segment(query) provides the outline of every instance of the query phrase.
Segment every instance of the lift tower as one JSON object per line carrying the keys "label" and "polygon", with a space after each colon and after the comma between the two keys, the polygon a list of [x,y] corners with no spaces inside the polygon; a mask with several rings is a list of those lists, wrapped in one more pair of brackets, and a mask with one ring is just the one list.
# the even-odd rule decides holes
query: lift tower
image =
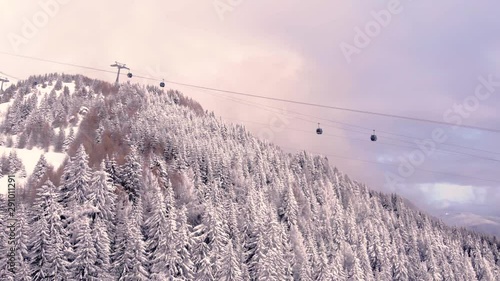
{"label": "lift tower", "polygon": [[129,70],[131,69],[125,66],[127,65],[120,63],[119,63],[115,61],[115,64],[112,64],[111,67],[117,67],[118,69],[116,81],[115,83],[118,84],[119,82],[120,71],[121,69],[125,69]]}
{"label": "lift tower", "polygon": [[4,82],[8,82],[10,81],[6,78],[4,78],[0,77],[1,86],[0,87],[0,92],[3,92],[3,86]]}

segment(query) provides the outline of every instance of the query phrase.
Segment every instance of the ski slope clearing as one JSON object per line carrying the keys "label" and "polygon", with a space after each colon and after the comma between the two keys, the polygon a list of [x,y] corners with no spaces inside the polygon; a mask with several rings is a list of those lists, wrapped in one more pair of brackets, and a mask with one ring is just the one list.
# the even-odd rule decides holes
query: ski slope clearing
{"label": "ski slope clearing", "polygon": [[[64,161],[67,156],[67,153],[46,152],[43,150],[38,148],[28,149],[9,148],[4,146],[0,146],[0,155],[4,155],[8,156],[10,152],[14,150],[19,158],[20,158],[26,170],[27,174],[27,178],[21,178],[18,173],[16,176],[16,185],[20,185],[24,184],[27,179],[32,173],[37,162],[43,153],[48,163],[56,169],[60,167]],[[0,194],[7,194],[7,185],[8,175],[3,175],[0,179]]]}

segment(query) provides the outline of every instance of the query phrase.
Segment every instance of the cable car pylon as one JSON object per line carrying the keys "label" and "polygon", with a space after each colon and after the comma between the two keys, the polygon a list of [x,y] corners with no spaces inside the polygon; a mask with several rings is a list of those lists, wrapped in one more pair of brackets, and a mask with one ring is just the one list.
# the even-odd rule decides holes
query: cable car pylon
{"label": "cable car pylon", "polygon": [[3,92],[3,86],[4,82],[9,82],[9,79],[7,78],[0,77],[1,86],[0,87],[0,92]]}
{"label": "cable car pylon", "polygon": [[132,78],[133,75],[132,74],[130,71],[130,68],[126,67],[126,64],[123,64],[115,61],[115,64],[112,64],[111,67],[117,67],[118,69],[116,81],[115,83],[118,84],[119,82],[119,78],[121,69],[125,69],[129,70],[129,73],[126,75],[130,78]]}

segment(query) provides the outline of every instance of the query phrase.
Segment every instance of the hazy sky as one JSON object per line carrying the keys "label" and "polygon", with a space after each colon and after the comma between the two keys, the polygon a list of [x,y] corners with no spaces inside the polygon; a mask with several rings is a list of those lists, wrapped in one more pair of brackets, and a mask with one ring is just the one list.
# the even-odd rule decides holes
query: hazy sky
{"label": "hazy sky", "polygon": [[[0,0],[0,51],[111,70],[110,64],[118,61],[127,64],[135,74],[173,81],[273,97],[368,111],[430,119],[500,129],[500,51],[500,3],[496,1],[467,2],[422,0],[380,1],[291,1],[272,3],[263,0],[151,1],[83,1],[68,0],[14,1]],[[255,134],[281,145],[288,151],[306,150],[327,155],[333,165],[374,189],[398,192],[424,207],[457,207],[500,216],[500,177],[498,173],[500,166],[500,133],[468,129],[284,103],[199,90],[167,83],[167,87],[178,89],[229,122],[243,123]],[[0,72],[20,78],[51,72],[79,73],[112,82],[115,75],[14,57],[0,54]],[[398,167],[416,148],[415,141],[431,140],[435,131],[446,141],[432,144],[448,152],[434,151],[420,159],[413,153],[416,170],[412,173]],[[401,184],[392,188],[386,184],[389,175],[397,176]],[[372,129],[378,130],[379,142],[368,141]],[[319,121],[326,134],[319,136],[314,133]],[[136,82],[160,83],[134,78]],[[479,76],[491,82],[481,84]],[[449,151],[459,151],[466,154],[455,154]],[[458,106],[467,103],[461,110]]]}

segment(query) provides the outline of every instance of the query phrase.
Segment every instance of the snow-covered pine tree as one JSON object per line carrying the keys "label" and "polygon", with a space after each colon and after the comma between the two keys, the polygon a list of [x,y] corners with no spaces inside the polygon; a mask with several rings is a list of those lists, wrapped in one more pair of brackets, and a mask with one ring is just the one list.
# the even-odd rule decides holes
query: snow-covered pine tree
{"label": "snow-covered pine tree", "polygon": [[[0,231],[0,250],[3,254],[8,252],[8,238],[6,230],[7,228],[7,201],[4,194],[0,194],[0,228],[4,231]],[[0,256],[0,278],[6,278],[12,274],[9,271],[7,266],[8,258],[6,254]]]}
{"label": "snow-covered pine tree", "polygon": [[74,157],[71,158],[70,161],[65,168],[62,178],[62,182],[60,190],[59,201],[62,205],[65,208],[72,212],[76,206],[80,206],[88,200],[94,199],[90,189],[91,170],[88,165],[88,156],[84,148],[81,144]]}
{"label": "snow-covered pine tree", "polygon": [[99,170],[92,172],[92,177],[90,182],[93,192],[93,196],[92,203],[95,208],[99,211],[96,216],[102,219],[106,226],[106,231],[111,232],[113,231],[114,212],[116,201],[115,188],[113,187],[111,179],[109,175],[105,170],[105,165],[102,161]]}
{"label": "snow-covered pine tree", "polygon": [[65,142],[66,138],[65,135],[65,131],[61,128],[59,128],[58,132],[53,144],[54,144],[54,151],[57,152],[62,152],[65,146]]}
{"label": "snow-covered pine tree", "polygon": [[74,237],[75,240],[73,250],[75,255],[74,259],[71,263],[70,268],[71,279],[76,280],[84,280],[95,281],[102,280],[99,275],[99,271],[103,271],[97,265],[98,258],[96,249],[90,226],[90,220],[86,215],[81,215],[75,220],[74,225],[75,232]]}
{"label": "snow-covered pine tree", "polygon": [[203,213],[201,223],[193,228],[196,243],[195,244],[193,250],[193,261],[195,264],[195,279],[216,279],[221,276],[221,253],[228,240],[226,228],[224,220],[219,214],[211,202],[211,200],[207,201],[206,209]]}
{"label": "snow-covered pine tree", "polygon": [[100,280],[111,280],[113,276],[111,271],[111,267],[110,256],[111,256],[110,241],[108,232],[108,228],[106,224],[106,220],[99,216],[97,216],[94,221],[91,227],[91,236],[93,240],[96,252],[95,265],[97,269],[97,278]]}
{"label": "snow-covered pine tree", "polygon": [[122,214],[118,214],[118,223],[116,233],[113,268],[116,270],[116,276],[118,280],[149,280],[148,273],[145,267],[147,263],[144,241],[138,224],[136,219],[128,216],[132,213],[130,204],[125,202],[124,208],[118,211]]}
{"label": "snow-covered pine tree", "polygon": [[240,258],[238,254],[235,250],[233,245],[232,240],[228,240],[228,242],[224,250],[222,257],[222,266],[218,280],[229,281],[240,281],[244,280],[243,277],[241,267]]}
{"label": "snow-covered pine tree", "polygon": [[306,243],[307,243],[299,229],[294,225],[291,230],[291,241],[292,247],[294,251],[295,257],[295,261],[296,261],[294,269],[294,275],[296,278],[308,280],[312,279],[311,266],[309,262],[306,247]]}
{"label": "snow-covered pine tree", "polygon": [[150,263],[150,276],[151,280],[160,280],[164,277],[172,278],[180,275],[178,266],[181,262],[177,252],[176,245],[178,242],[177,237],[175,215],[175,210],[171,207],[168,213],[166,207],[164,197],[160,190],[158,181],[150,171],[147,171],[145,178],[146,184],[150,186],[151,190],[155,195],[153,197],[152,208],[150,216],[145,222],[145,226],[147,233],[147,251]]}
{"label": "snow-covered pine tree", "polygon": [[67,152],[67,151],[69,147],[73,142],[75,138],[75,135],[73,127],[70,127],[69,133],[65,140],[64,140],[62,148],[62,152]]}
{"label": "snow-covered pine tree", "polygon": [[99,123],[98,129],[96,131],[95,142],[97,143],[101,143],[102,141],[102,135],[104,131],[104,127],[103,127],[102,123]]}
{"label": "snow-covered pine tree", "polygon": [[23,164],[21,160],[22,159],[19,159],[15,150],[11,150],[11,151],[9,154],[8,161],[9,169],[8,173],[11,175],[13,175],[22,169]]}
{"label": "snow-covered pine tree", "polygon": [[319,240],[319,257],[320,261],[318,266],[315,270],[314,280],[335,280],[334,277],[333,273],[329,264],[325,245],[324,244],[323,240]]}
{"label": "snow-covered pine tree", "polygon": [[279,214],[282,219],[290,229],[293,225],[297,225],[298,210],[298,206],[290,183],[285,188],[283,197],[282,206],[280,207]]}
{"label": "snow-covered pine tree", "polygon": [[142,181],[142,168],[140,163],[140,159],[135,147],[132,146],[129,154],[125,158],[126,162],[120,169],[120,175],[121,183],[124,188],[129,194],[129,200],[135,201],[139,196],[139,190],[141,190],[143,182]]}
{"label": "snow-covered pine tree", "polygon": [[62,86],[62,81],[58,79],[55,84],[54,86],[54,90],[56,91],[60,91],[61,90],[63,85]]}
{"label": "snow-covered pine tree", "polygon": [[69,254],[66,250],[68,249],[68,241],[61,219],[61,207],[56,199],[56,188],[48,179],[45,184],[39,189],[33,207],[32,213],[30,233],[38,233],[30,237],[28,249],[31,263],[32,271],[31,275],[34,280],[43,280],[47,278],[54,280],[65,280],[67,271],[66,255]]}
{"label": "snow-covered pine tree", "polygon": [[49,166],[45,157],[42,153],[40,157],[36,164],[34,169],[28,180],[30,186],[37,185],[47,172],[47,170]]}
{"label": "snow-covered pine tree", "polygon": [[176,244],[177,248],[177,252],[179,259],[179,278],[183,278],[187,280],[194,280],[194,264],[192,260],[192,248],[194,241],[192,234],[190,225],[188,223],[187,213],[188,213],[186,206],[181,206],[183,207],[177,209],[177,235],[177,239],[178,243]]}
{"label": "snow-covered pine tree", "polygon": [[105,161],[105,170],[108,174],[112,182],[112,185],[115,186],[122,183],[119,176],[121,173],[114,157],[109,158],[109,155],[106,155]]}
{"label": "snow-covered pine tree", "polygon": [[27,214],[25,204],[21,203],[16,207],[16,217],[17,221],[16,228],[16,248],[16,271],[14,280],[23,281],[31,281],[31,275],[30,268],[28,251],[27,247],[29,239],[30,230],[29,225],[27,219]]}
{"label": "snow-covered pine tree", "polygon": [[114,211],[114,219],[113,221],[114,231],[110,233],[111,247],[111,262],[112,266],[116,269],[116,262],[121,258],[124,253],[124,243],[126,226],[124,225],[128,223],[128,211],[130,207],[130,203],[128,200],[128,195],[123,192],[117,194],[116,207]]}
{"label": "snow-covered pine tree", "polygon": [[[99,123],[105,131],[100,142],[92,145],[120,159],[128,144],[136,144],[142,149],[136,156],[135,173],[140,176],[155,156],[162,167],[153,169],[165,201],[163,205],[168,221],[172,212],[175,241],[174,251],[178,259],[174,278],[182,280],[212,280],[217,279],[268,280],[341,280],[362,278],[366,280],[433,280],[432,276],[453,280],[499,279],[498,241],[466,230],[449,228],[409,206],[400,197],[370,190],[330,166],[325,159],[302,152],[296,155],[286,154],[277,147],[252,137],[242,126],[231,127],[221,124],[213,113],[199,111],[195,103],[173,90],[167,94],[152,86],[145,89],[131,85],[119,87],[103,82],[92,88],[101,94],[98,102],[84,94],[89,80],[73,75],[34,76],[7,94],[17,95],[2,124],[0,138],[13,140],[12,133],[16,130],[18,142],[23,134],[32,139],[32,145],[39,144],[43,134],[37,126],[48,132],[46,125],[53,118],[52,129],[59,128],[64,132],[68,116],[75,115],[83,105],[97,113]],[[47,227],[37,232],[47,242],[66,246],[34,256],[47,258],[45,263],[30,265],[30,269],[37,270],[38,277],[52,275],[60,279],[71,280],[68,262],[84,264],[86,259],[80,243],[91,240],[96,253],[96,264],[78,268],[96,269],[99,280],[151,280],[161,276],[149,276],[150,262],[144,248],[149,243],[147,222],[152,219],[155,196],[143,182],[131,211],[127,211],[130,193],[122,187],[122,172],[114,166],[109,173],[113,180],[114,193],[120,196],[115,210],[105,210],[108,205],[104,176],[96,171],[88,181],[88,197],[73,198],[74,204],[44,217]],[[35,98],[26,98],[34,89],[32,81],[49,84],[50,80],[78,83],[75,95],[70,95],[69,84],[65,96],[53,91],[42,105],[51,104],[51,112],[36,109]],[[70,161],[61,180],[61,190],[76,179],[77,164]],[[81,221],[94,218],[89,224],[91,239],[84,239]],[[4,174],[9,172],[10,165],[7,156],[1,168]],[[35,205],[29,208],[31,217],[42,212]],[[40,226],[43,217],[30,225],[30,234],[36,225]],[[28,253],[36,249],[30,236]],[[113,257],[112,266],[106,267],[108,255]],[[70,191],[67,195],[78,196],[79,192]],[[75,253],[68,245],[70,240],[75,248]],[[112,240],[107,242],[105,228]],[[74,118],[72,129],[77,130]],[[51,179],[58,174],[50,172]],[[107,267],[111,276],[105,276]],[[32,190],[40,191],[37,184]],[[156,155],[164,149],[164,155]],[[26,203],[22,195],[19,200]]]}

